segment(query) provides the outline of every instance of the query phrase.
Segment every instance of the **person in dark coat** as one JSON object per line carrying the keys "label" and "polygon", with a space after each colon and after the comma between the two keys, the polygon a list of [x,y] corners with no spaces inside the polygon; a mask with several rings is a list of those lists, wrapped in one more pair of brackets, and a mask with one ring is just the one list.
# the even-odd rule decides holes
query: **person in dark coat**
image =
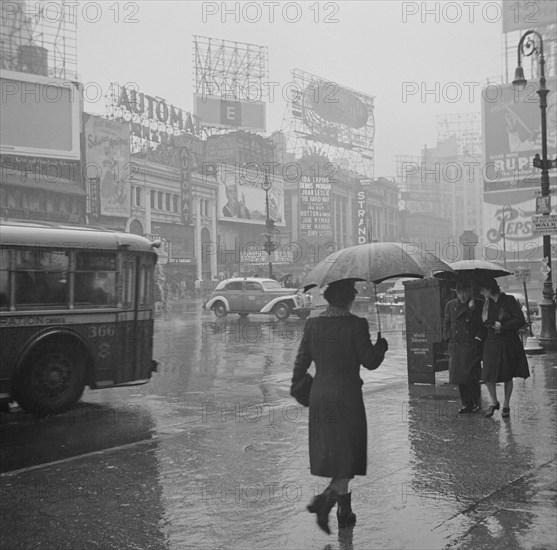
{"label": "person in dark coat", "polygon": [[329,534],[328,513],[338,501],[337,516],[339,528],[355,525],[356,517],[351,508],[351,495],[348,491],[349,481],[356,475],[365,475],[367,466],[367,423],[361,388],[363,383],[359,374],[360,365],[372,371],[380,365],[388,348],[387,340],[380,337],[374,346],[371,342],[367,320],[351,314],[350,309],[357,293],[353,280],[343,280],[329,284],[323,295],[330,305],[319,317],[307,319],[294,366],[292,384],[292,389],[303,379],[313,360],[316,372],[309,397],[309,442],[310,470],[313,475],[333,478],[323,493],[317,495],[307,507],[310,512],[317,514],[318,525]]}
{"label": "person in dark coat", "polygon": [[485,416],[490,418],[500,407],[496,392],[496,383],[504,382],[504,401],[502,413],[503,418],[510,418],[510,400],[513,389],[513,377],[520,377],[525,379],[530,376],[527,358],[518,332],[526,323],[521,307],[513,296],[508,295],[501,291],[495,279],[488,279],[481,283],[480,291],[486,300],[482,312],[482,318],[487,329],[487,336],[484,344],[482,377],[490,394],[491,404]]}
{"label": "person in dark coat", "polygon": [[480,382],[482,353],[482,343],[485,336],[485,331],[482,321],[482,313],[483,301],[480,303],[472,298],[471,283],[464,281],[458,281],[456,288],[457,298],[449,301],[445,307],[443,331],[445,340],[449,342],[449,383],[457,384],[463,406],[459,410],[460,414],[479,412],[481,408],[480,402],[481,398]]}

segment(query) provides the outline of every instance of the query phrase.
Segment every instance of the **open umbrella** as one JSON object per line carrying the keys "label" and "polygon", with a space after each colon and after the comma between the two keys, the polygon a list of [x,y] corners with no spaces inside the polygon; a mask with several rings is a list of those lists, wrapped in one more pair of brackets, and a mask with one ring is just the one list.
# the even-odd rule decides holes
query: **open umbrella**
{"label": "open umbrella", "polygon": [[301,284],[306,290],[316,286],[322,287],[335,281],[346,279],[363,280],[378,283],[391,278],[400,277],[424,277],[439,271],[452,271],[450,266],[431,253],[421,250],[416,244],[410,243],[381,242],[364,244],[345,248],[331,254],[314,267]]}
{"label": "open umbrella", "polygon": [[484,260],[463,260],[455,262],[449,264],[454,273],[449,272],[437,273],[436,276],[441,277],[466,275],[478,279],[485,277],[491,277],[496,278],[510,275],[511,273],[498,264]]}

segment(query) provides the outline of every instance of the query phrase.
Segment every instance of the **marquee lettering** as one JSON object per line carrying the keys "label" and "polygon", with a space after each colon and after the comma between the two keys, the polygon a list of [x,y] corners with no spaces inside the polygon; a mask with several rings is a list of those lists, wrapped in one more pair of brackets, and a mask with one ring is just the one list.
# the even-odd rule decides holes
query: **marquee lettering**
{"label": "marquee lettering", "polygon": [[120,108],[132,114],[136,114],[144,117],[154,122],[164,124],[168,127],[196,135],[200,135],[201,131],[201,126],[198,117],[166,103],[164,99],[157,98],[132,89],[127,90],[125,86],[121,86],[116,108]]}

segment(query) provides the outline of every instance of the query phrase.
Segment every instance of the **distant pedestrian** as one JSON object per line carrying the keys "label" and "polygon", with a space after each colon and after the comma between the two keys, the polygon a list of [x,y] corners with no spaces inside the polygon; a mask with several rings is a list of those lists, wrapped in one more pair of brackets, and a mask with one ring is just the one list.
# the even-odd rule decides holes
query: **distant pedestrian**
{"label": "distant pedestrian", "polygon": [[[367,423],[361,388],[363,383],[359,374],[360,366],[373,370],[381,364],[388,347],[386,339],[379,338],[375,346],[371,343],[367,320],[351,314],[350,309],[357,293],[352,279],[331,283],[323,293],[330,306],[319,316],[307,320],[294,365],[291,394],[297,396],[297,388],[307,380],[307,371],[313,361],[316,373],[309,394],[309,442],[310,470],[313,475],[333,478],[324,492],[314,497],[306,509],[316,514],[319,527],[329,534],[328,515],[333,506],[338,502],[337,515],[339,528],[355,525],[356,517],[351,508],[351,495],[348,491],[348,484],[355,475],[365,475],[367,466]],[[297,397],[301,403],[308,404]]]}
{"label": "distant pedestrian", "polygon": [[486,300],[482,312],[482,318],[487,329],[487,334],[484,346],[482,378],[484,380],[490,396],[491,404],[485,416],[490,418],[500,407],[496,392],[496,383],[504,382],[504,401],[502,413],[502,418],[508,418],[510,414],[510,400],[513,389],[513,377],[520,377],[525,379],[530,376],[526,355],[519,334],[519,329],[527,324],[520,306],[514,297],[501,291],[495,279],[491,278],[481,283],[480,290]]}
{"label": "distant pedestrian", "polygon": [[200,297],[201,295],[201,288],[202,282],[200,279],[196,279],[194,284],[195,288],[195,293],[197,297]]}
{"label": "distant pedestrian", "polygon": [[482,313],[483,301],[479,302],[472,298],[471,283],[458,281],[456,287],[457,298],[449,301],[445,307],[443,331],[445,340],[449,342],[449,383],[458,384],[462,407],[457,411],[461,414],[480,412],[481,407],[481,393],[480,384],[483,343],[485,336],[485,330],[482,320]]}

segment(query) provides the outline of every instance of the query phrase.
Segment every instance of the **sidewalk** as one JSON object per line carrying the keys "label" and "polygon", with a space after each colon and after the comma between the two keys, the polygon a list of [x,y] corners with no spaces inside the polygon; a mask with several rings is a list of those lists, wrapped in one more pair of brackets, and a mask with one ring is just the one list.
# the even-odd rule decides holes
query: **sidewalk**
{"label": "sidewalk", "polygon": [[[480,415],[460,415],[457,387],[447,384],[447,372],[437,373],[437,386],[407,385],[405,354],[398,340],[377,372],[362,371],[368,426],[368,472],[351,483],[353,506],[358,518],[355,528],[338,530],[333,509],[330,537],[320,531],[305,506],[327,480],[310,476],[307,449],[307,409],[298,408],[288,394],[292,357],[279,355],[273,369],[256,381],[245,372],[254,363],[253,354],[234,372],[234,362],[225,359],[208,389],[194,385],[188,397],[188,410],[164,409],[165,402],[157,395],[145,397],[135,411],[139,424],[122,424],[127,431],[145,425],[149,430],[149,438],[87,456],[1,476],[0,547],[8,549],[100,548],[181,550],[186,549],[324,549],[331,550],[446,549],[557,549],[556,458],[557,353],[530,357],[531,378],[515,381],[510,420],[501,419],[500,411],[488,419]],[[254,399],[261,396],[260,383],[269,397],[259,417]],[[274,353],[274,349],[297,348],[297,342],[278,341],[267,346]],[[237,389],[230,381],[241,375],[245,395],[230,396]],[[482,386],[483,407],[487,408],[487,390]],[[216,350],[217,336],[205,349]]]}

